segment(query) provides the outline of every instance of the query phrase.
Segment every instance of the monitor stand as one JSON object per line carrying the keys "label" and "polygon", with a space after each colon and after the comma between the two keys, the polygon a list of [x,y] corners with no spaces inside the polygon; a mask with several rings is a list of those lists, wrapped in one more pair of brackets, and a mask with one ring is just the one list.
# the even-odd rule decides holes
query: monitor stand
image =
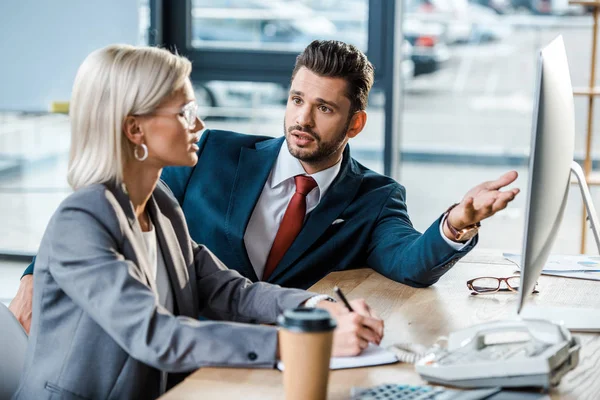
{"label": "monitor stand", "polygon": [[[523,318],[540,319],[548,320],[564,326],[571,331],[586,332],[600,332],[600,309],[563,307],[542,307],[530,304],[526,304],[520,314]],[[585,206],[590,224],[599,254],[600,254],[600,246],[599,225],[597,216],[583,170],[577,162],[573,161],[571,171],[577,179]]]}
{"label": "monitor stand", "polygon": [[585,206],[590,224],[599,254],[600,254],[600,242],[598,217],[597,216],[586,180],[585,175],[581,167],[577,162],[573,161],[571,167],[571,171],[577,179],[578,183]]}

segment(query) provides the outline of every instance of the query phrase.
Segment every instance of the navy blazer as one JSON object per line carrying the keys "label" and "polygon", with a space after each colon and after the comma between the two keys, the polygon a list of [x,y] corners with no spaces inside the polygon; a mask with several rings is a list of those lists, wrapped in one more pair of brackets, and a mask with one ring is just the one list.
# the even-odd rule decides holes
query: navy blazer
{"label": "navy blazer", "polygon": [[[416,287],[423,287],[433,284],[476,244],[477,236],[464,250],[456,251],[440,236],[439,218],[422,234],[413,227],[407,212],[404,187],[388,177],[376,173],[363,166],[351,157],[349,146],[345,147],[340,172],[316,208],[310,212],[300,233],[267,281],[287,287],[308,288],[330,272],[368,266],[389,278]],[[199,141],[198,162],[195,167],[168,167],[163,170],[162,178],[171,189],[183,209],[191,236],[196,242],[204,244],[230,268],[235,269],[253,281],[258,280],[247,254],[244,243],[244,234],[252,213],[280,150],[284,137],[277,138],[249,135],[217,130],[206,130]]]}

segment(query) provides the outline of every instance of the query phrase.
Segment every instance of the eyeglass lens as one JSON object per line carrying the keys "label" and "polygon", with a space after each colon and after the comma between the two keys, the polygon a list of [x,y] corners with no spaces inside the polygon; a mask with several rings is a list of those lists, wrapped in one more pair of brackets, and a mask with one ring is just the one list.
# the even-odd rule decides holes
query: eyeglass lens
{"label": "eyeglass lens", "polygon": [[187,123],[190,130],[195,128],[197,117],[198,105],[195,103],[190,103],[185,107],[184,111],[184,115]]}
{"label": "eyeglass lens", "polygon": [[471,282],[472,290],[479,293],[483,293],[492,292],[500,290],[501,281],[505,281],[506,285],[508,286],[507,290],[511,290],[518,291],[520,284],[520,277],[514,276],[504,279],[489,277],[484,277],[475,279]]}

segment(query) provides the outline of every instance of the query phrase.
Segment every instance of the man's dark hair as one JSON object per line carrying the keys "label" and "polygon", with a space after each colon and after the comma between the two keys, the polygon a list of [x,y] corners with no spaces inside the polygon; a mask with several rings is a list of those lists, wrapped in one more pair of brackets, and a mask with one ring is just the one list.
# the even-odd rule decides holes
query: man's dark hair
{"label": "man's dark hair", "polygon": [[320,76],[345,79],[347,83],[347,96],[351,102],[350,114],[367,108],[368,96],[374,80],[374,67],[367,59],[366,55],[354,46],[340,41],[330,40],[315,40],[307,46],[303,52],[296,59],[296,63],[292,75],[292,81],[298,70],[303,67]]}

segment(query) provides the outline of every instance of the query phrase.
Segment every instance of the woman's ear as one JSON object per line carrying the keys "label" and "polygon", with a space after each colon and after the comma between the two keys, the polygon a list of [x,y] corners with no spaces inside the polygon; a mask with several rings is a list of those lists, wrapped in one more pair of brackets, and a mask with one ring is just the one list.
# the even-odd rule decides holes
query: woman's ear
{"label": "woman's ear", "polygon": [[139,118],[134,116],[127,116],[123,124],[123,131],[129,140],[131,142],[136,145],[139,145],[143,143],[143,137],[144,135],[142,131]]}

